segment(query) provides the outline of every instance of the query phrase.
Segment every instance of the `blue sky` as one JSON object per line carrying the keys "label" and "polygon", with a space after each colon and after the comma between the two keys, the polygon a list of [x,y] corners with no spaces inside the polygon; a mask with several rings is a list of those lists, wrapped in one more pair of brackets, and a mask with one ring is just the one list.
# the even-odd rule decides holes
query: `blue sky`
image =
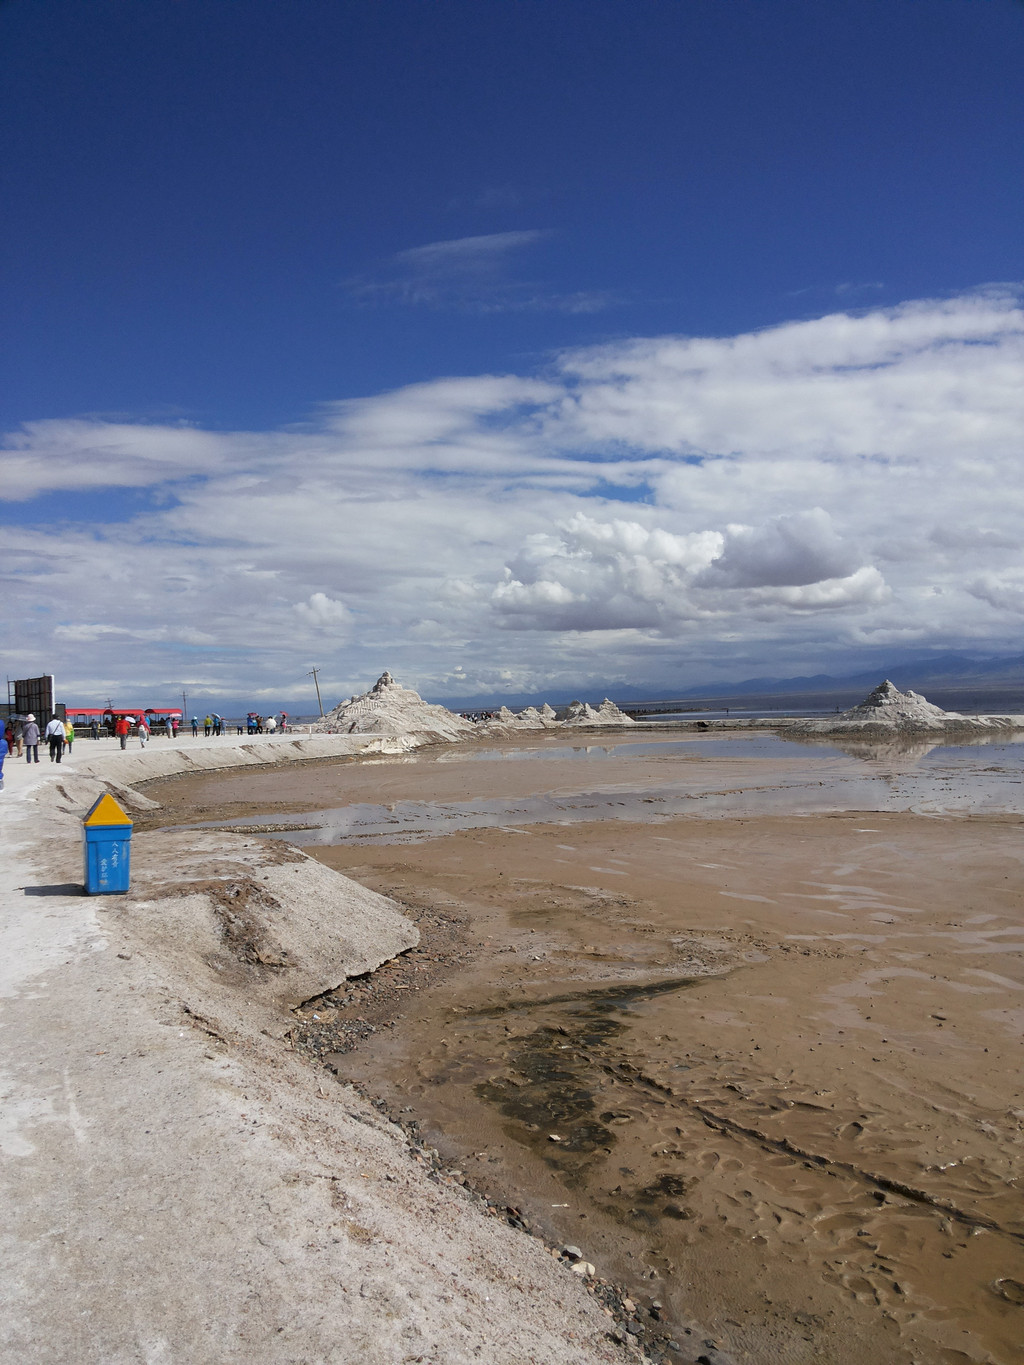
{"label": "blue sky", "polygon": [[5,544],[1,615],[8,675],[50,671],[79,700],[120,687],[265,698],[302,696],[313,662],[331,695],[360,690],[386,667],[430,695],[579,690],[635,681],[680,688],[712,678],[843,670],[932,652],[1019,653],[1024,581],[1020,556],[1024,115],[1024,6],[1008,0],[762,0],[305,2],[8,0],[0,5],[0,533]]}

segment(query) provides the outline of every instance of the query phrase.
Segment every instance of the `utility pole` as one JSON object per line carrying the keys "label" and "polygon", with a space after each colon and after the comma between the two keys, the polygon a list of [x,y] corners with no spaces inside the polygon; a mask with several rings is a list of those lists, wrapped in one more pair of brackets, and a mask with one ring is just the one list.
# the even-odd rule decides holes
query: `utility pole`
{"label": "utility pole", "polygon": [[323,719],[325,714],[323,709],[317,676],[318,672],[321,671],[319,667],[314,667],[306,676],[313,676],[319,708],[320,716]]}
{"label": "utility pole", "polygon": [[188,710],[187,705],[187,695],[183,689],[182,696],[183,703],[182,714],[182,722],[184,723],[186,719]]}

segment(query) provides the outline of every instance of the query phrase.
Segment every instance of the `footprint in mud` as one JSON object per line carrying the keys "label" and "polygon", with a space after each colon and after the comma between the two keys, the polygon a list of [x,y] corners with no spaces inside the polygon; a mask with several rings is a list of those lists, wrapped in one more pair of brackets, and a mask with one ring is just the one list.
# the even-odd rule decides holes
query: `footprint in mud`
{"label": "footprint in mud", "polygon": [[862,1275],[841,1275],[833,1277],[826,1272],[823,1278],[836,1284],[844,1289],[858,1302],[876,1307],[880,1306],[881,1301],[875,1286],[871,1281]]}
{"label": "footprint in mud", "polygon": [[832,1212],[826,1211],[824,1216],[809,1220],[815,1235],[827,1238],[830,1242],[835,1240],[837,1235],[848,1234],[854,1234],[864,1229],[864,1217],[862,1213],[854,1212]]}
{"label": "footprint in mud", "polygon": [[682,1161],[689,1160],[691,1155],[691,1151],[674,1144],[665,1146],[652,1148],[650,1153],[651,1157],[656,1159],[658,1158]]}
{"label": "footprint in mud", "polygon": [[635,1121],[644,1116],[637,1110],[619,1109],[603,1111],[600,1116],[602,1122],[610,1125],[621,1126]]}
{"label": "footprint in mud", "polygon": [[663,1207],[662,1212],[666,1217],[681,1221],[690,1221],[696,1219],[698,1216],[697,1212],[691,1207],[672,1202],[670,1202]]}
{"label": "footprint in mud", "polygon": [[1024,1305],[1024,1284],[1014,1279],[1004,1278],[993,1282],[992,1289],[998,1296],[1007,1302],[1017,1305]]}

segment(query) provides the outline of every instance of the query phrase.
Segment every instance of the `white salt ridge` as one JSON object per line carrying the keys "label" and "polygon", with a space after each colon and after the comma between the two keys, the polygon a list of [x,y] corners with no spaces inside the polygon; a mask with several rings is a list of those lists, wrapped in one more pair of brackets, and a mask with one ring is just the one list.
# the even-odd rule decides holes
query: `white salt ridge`
{"label": "white salt ridge", "polygon": [[384,734],[458,741],[474,735],[537,730],[634,725],[634,721],[607,698],[597,708],[576,700],[559,713],[546,703],[541,708],[529,707],[518,713],[503,706],[486,722],[474,723],[440,705],[424,702],[417,692],[398,683],[386,670],[368,692],[341,703],[311,727],[313,732],[351,734]]}
{"label": "white salt ridge", "polygon": [[573,701],[558,717],[564,724],[577,727],[596,725],[635,725],[634,719],[623,712],[610,699],[605,698],[596,709],[587,703]]}

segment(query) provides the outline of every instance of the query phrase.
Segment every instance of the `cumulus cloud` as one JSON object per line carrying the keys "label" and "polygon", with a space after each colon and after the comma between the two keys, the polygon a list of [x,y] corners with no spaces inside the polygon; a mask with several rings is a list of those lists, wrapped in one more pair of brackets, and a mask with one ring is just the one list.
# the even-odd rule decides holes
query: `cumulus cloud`
{"label": "cumulus cloud", "polygon": [[788,587],[819,583],[823,580],[846,577],[861,567],[856,551],[836,534],[828,513],[819,507],[775,518],[761,527],[730,525],[725,528],[722,553],[715,558],[699,582],[709,587]]}
{"label": "cumulus cloud", "polygon": [[[1024,498],[1019,472],[1019,432],[1024,426],[1024,314],[1013,297],[984,295],[786,324],[737,338],[654,337],[575,351],[540,373],[443,377],[375,396],[325,405],[315,420],[293,431],[221,433],[180,426],[89,420],[34,422],[0,442],[0,497],[10,503],[0,578],[0,620],[18,675],[53,671],[79,688],[166,681],[170,696],[182,685],[300,696],[314,641],[325,688],[347,696],[388,666],[417,686],[462,689],[605,683],[828,669],[907,645],[1017,652],[1023,588],[1018,550]],[[109,523],[76,511],[76,492],[110,487],[150,492]],[[58,488],[68,494],[59,528],[32,499]]]}
{"label": "cumulus cloud", "polygon": [[299,620],[312,627],[335,630],[348,625],[351,620],[351,613],[342,601],[332,598],[326,594],[318,591],[310,595],[307,601],[295,604],[294,611]]}
{"label": "cumulus cloud", "polygon": [[992,573],[986,573],[968,585],[968,592],[978,600],[985,602],[998,611],[1024,617],[1024,573],[1018,572],[1002,576]]}
{"label": "cumulus cloud", "polygon": [[840,578],[827,578],[804,585],[780,587],[762,590],[760,595],[763,602],[786,607],[798,612],[831,611],[855,606],[876,605],[887,602],[892,596],[891,590],[879,570],[873,566],[863,566],[851,574]]}
{"label": "cumulus cloud", "polygon": [[756,527],[731,525],[682,535],[658,526],[651,527],[619,519],[603,523],[580,513],[561,528],[560,534],[531,536],[508,566],[492,597],[498,612],[520,628],[556,630],[603,630],[627,627],[654,627],[670,632],[679,623],[749,611],[803,612],[831,610],[887,600],[889,589],[876,567],[860,565],[856,553],[837,536],[826,511],[812,508]]}
{"label": "cumulus cloud", "polygon": [[512,627],[545,630],[603,630],[660,626],[674,618],[693,615],[694,609],[686,595],[686,585],[694,569],[706,565],[721,548],[721,536],[711,531],[685,536],[620,518],[603,523],[581,512],[567,521],[556,534],[542,533],[530,536],[507,566],[503,580],[496,587],[491,599],[501,618]]}

